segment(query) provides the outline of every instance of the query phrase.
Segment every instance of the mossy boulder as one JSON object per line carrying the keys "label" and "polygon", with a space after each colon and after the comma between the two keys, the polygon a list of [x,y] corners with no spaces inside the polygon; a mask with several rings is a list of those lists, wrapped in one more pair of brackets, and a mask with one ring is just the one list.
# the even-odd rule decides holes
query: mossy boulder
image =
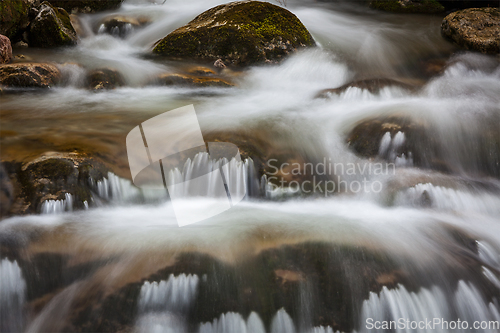
{"label": "mossy boulder", "polygon": [[450,14],[444,18],[441,27],[441,31],[443,36],[459,45],[459,46],[468,50],[472,50],[479,51],[483,53],[494,54],[500,53],[500,8],[495,8],[486,7],[484,8],[473,8],[457,11]]}
{"label": "mossy boulder", "polygon": [[58,68],[54,64],[40,63],[18,63],[14,64],[0,65],[0,84],[8,88],[49,88],[58,83],[61,77],[61,74]]}
{"label": "mossy boulder", "polygon": [[125,83],[123,76],[117,71],[113,69],[104,68],[102,69],[97,69],[90,72],[87,77],[87,85],[89,89],[96,90],[105,90],[114,89],[117,87],[123,86]]}
{"label": "mossy boulder", "polygon": [[71,13],[76,12],[86,13],[90,13],[107,10],[115,9],[119,7],[124,0],[70,0],[72,1],[64,0],[48,0],[51,4],[57,7],[60,7]]}
{"label": "mossy boulder", "polygon": [[12,59],[12,50],[11,43],[9,38],[3,35],[0,35],[0,64],[7,63],[9,63]]}
{"label": "mossy boulder", "polygon": [[375,9],[382,10],[390,12],[399,13],[411,13],[434,14],[444,12],[445,8],[437,1],[433,0],[375,0],[370,2],[370,7]]}
{"label": "mossy boulder", "polygon": [[174,31],[156,43],[153,49],[153,53],[174,58],[189,58],[215,61],[220,59],[227,64],[246,65],[268,62],[276,62],[282,59],[288,54],[302,48],[315,45],[313,38],[297,17],[287,10],[269,3],[256,1],[241,1],[218,6],[208,10],[198,16],[186,25]]}
{"label": "mossy boulder", "polygon": [[11,39],[17,39],[28,26],[29,24],[29,14],[31,6],[28,0],[0,0],[0,33],[6,36]]}
{"label": "mossy boulder", "polygon": [[69,15],[64,9],[54,7],[46,1],[41,4],[38,14],[31,23],[29,37],[30,46],[47,48],[52,47],[76,45],[77,41],[77,34],[71,23]]}

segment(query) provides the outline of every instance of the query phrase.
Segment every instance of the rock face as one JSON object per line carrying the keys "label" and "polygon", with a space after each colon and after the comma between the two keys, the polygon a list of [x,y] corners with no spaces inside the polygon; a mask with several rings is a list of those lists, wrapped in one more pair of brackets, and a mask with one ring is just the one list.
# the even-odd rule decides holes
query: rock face
{"label": "rock face", "polygon": [[442,35],[465,49],[479,51],[484,53],[495,54],[500,53],[500,12],[499,8],[472,8],[454,12],[444,18],[441,27]]}
{"label": "rock face", "polygon": [[22,31],[27,28],[29,22],[29,18],[30,4],[28,0],[2,0],[0,3],[0,33],[6,36],[11,39],[14,39],[22,34]]}
{"label": "rock face", "polygon": [[156,43],[152,52],[156,54],[172,57],[202,59],[214,61],[220,59],[227,64],[246,65],[265,62],[275,62],[280,60],[288,54],[300,48],[316,45],[313,38],[297,17],[285,9],[268,3],[256,1],[243,1],[217,6],[201,14],[186,25],[174,31]]}
{"label": "rock face", "polygon": [[9,63],[12,59],[12,49],[11,44],[9,38],[3,35],[0,35],[0,64],[7,63]]}
{"label": "rock face", "polygon": [[87,84],[88,88],[94,90],[113,89],[120,86],[124,86],[124,80],[122,76],[118,71],[111,69],[103,68],[105,69],[98,69],[90,72],[87,78]]}
{"label": "rock face", "polygon": [[398,13],[414,13],[431,14],[440,13],[444,11],[445,9],[440,3],[434,0],[375,0],[370,2],[370,7],[381,10]]}
{"label": "rock face", "polygon": [[25,63],[19,63],[0,66],[0,84],[7,87],[14,88],[48,88],[58,83],[61,76],[60,72],[57,67],[51,64]]}
{"label": "rock face", "polygon": [[30,25],[30,35],[29,33],[30,46],[39,47],[51,47],[75,45],[77,41],[77,35],[71,23],[69,15],[64,9],[54,7],[46,1],[41,4],[38,14]]}
{"label": "rock face", "polygon": [[106,10],[115,9],[119,7],[123,0],[73,0],[69,1],[65,0],[49,0],[50,3],[57,7],[60,7],[71,13],[72,12],[78,12],[89,13]]}

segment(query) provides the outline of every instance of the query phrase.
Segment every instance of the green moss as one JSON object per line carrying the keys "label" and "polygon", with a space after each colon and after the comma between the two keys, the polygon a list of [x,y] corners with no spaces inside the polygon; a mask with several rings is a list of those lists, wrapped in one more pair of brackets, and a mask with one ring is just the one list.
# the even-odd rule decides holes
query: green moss
{"label": "green moss", "polygon": [[315,45],[314,40],[307,30],[295,15],[280,7],[264,2],[253,1],[251,2],[234,3],[215,7],[199,15],[187,25],[176,30],[155,44],[153,53],[174,57],[184,57],[214,59],[220,58],[233,63],[249,64],[267,60],[274,60],[300,47]]}
{"label": "green moss", "polygon": [[374,0],[376,1],[371,1],[370,6],[375,9],[398,13],[417,13],[432,14],[439,13],[443,12],[445,8],[441,4],[434,0],[429,0],[413,1],[409,3],[404,5],[398,0]]}
{"label": "green moss", "polygon": [[70,45],[76,44],[76,33],[70,21],[69,15],[63,8],[56,8],[46,1],[41,4],[41,12],[33,22],[30,29],[30,42],[33,46],[42,47],[52,47]]}
{"label": "green moss", "polygon": [[0,0],[0,19],[1,23],[0,28],[0,33],[14,40],[22,33],[22,30],[26,28],[28,24],[29,11],[30,7],[27,1],[23,0]]}

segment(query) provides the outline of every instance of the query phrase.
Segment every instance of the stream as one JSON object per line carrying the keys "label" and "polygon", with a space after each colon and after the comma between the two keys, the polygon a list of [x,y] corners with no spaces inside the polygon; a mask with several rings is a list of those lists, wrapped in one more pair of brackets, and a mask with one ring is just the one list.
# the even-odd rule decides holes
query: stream
{"label": "stream", "polygon": [[[472,52],[461,52],[440,36],[441,16],[390,14],[343,2],[287,1],[286,5],[305,25],[319,46],[297,52],[279,64],[229,70],[222,74],[237,85],[230,88],[161,87],[148,84],[160,72],[176,73],[190,67],[212,65],[147,57],[153,43],[208,9],[222,3],[218,0],[163,1],[126,0],[117,11],[78,15],[87,35],[73,48],[49,49],[13,48],[34,61],[55,61],[63,74],[63,84],[45,93],[27,92],[1,95],[2,160],[27,160],[42,153],[80,146],[99,153],[116,166],[106,179],[95,184],[96,201],[83,210],[72,210],[72,198],[44,202],[40,214],[8,217],[0,222],[0,332],[195,332],[199,333],[468,332],[500,332],[500,282],[500,149],[484,151],[486,127],[498,134],[500,120],[500,58]],[[150,118],[185,105],[194,105],[202,133],[220,132],[254,134],[279,151],[292,151],[317,164],[323,161],[347,168],[324,177],[344,184],[334,195],[294,193],[291,187],[279,188],[266,176],[260,176],[252,160],[228,166],[251,194],[222,214],[179,228],[172,202],[164,192],[141,190],[131,183],[125,139],[131,129]],[[414,161],[412,156],[398,154],[397,148],[410,138],[407,133],[385,134],[378,152],[396,167],[374,172],[359,167],[348,173],[348,165],[376,166],[378,159],[357,156],[345,141],[351,130],[363,120],[396,114],[428,127],[433,135],[420,145],[424,152],[432,150],[425,143],[432,140],[440,150],[439,162],[447,171]],[[82,82],[87,70],[107,67],[116,69],[123,75],[127,86],[100,92],[87,91]],[[124,37],[103,32],[102,19],[113,14],[147,18],[151,23],[139,29],[129,27]],[[384,86],[377,92],[355,87],[324,98],[315,98],[320,91],[371,78],[390,78],[414,87]],[[188,210],[197,205],[215,205],[209,198],[193,198],[177,204]],[[388,328],[381,324],[400,320],[406,324]],[[428,72],[429,64],[440,64],[439,70]],[[208,162],[199,162],[199,168],[212,168]],[[429,320],[435,325],[417,325]]]}

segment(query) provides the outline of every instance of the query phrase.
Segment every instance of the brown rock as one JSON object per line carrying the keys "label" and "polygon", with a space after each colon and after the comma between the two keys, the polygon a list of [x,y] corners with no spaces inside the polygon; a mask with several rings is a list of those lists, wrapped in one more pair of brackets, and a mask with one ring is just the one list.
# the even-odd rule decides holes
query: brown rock
{"label": "brown rock", "polygon": [[234,84],[226,80],[220,78],[212,77],[199,77],[190,75],[176,74],[162,74],[158,79],[163,85],[172,86],[177,85],[177,86],[200,87],[230,87],[234,86]]}
{"label": "brown rock", "polygon": [[51,47],[75,45],[77,41],[77,36],[75,30],[72,25],[69,15],[64,9],[55,7],[46,1],[41,4],[38,14],[31,23],[30,26],[29,40],[30,46],[41,47]]}
{"label": "brown rock", "polygon": [[470,50],[479,51],[483,53],[496,54],[500,53],[500,8],[473,8],[457,11],[450,14],[444,18],[441,27],[442,35],[446,38],[451,40],[463,48]]}
{"label": "brown rock", "polygon": [[16,64],[0,65],[0,84],[7,87],[18,88],[49,88],[59,82],[61,75],[59,70],[55,65],[44,63],[18,63]]}
{"label": "brown rock", "polygon": [[120,86],[124,86],[124,80],[122,76],[117,70],[111,69],[103,68],[105,69],[98,69],[90,72],[87,78],[87,85],[90,89],[94,90],[113,89]]}
{"label": "brown rock", "polygon": [[9,63],[12,59],[12,50],[11,43],[9,38],[3,35],[0,35],[0,64],[7,63]]}

